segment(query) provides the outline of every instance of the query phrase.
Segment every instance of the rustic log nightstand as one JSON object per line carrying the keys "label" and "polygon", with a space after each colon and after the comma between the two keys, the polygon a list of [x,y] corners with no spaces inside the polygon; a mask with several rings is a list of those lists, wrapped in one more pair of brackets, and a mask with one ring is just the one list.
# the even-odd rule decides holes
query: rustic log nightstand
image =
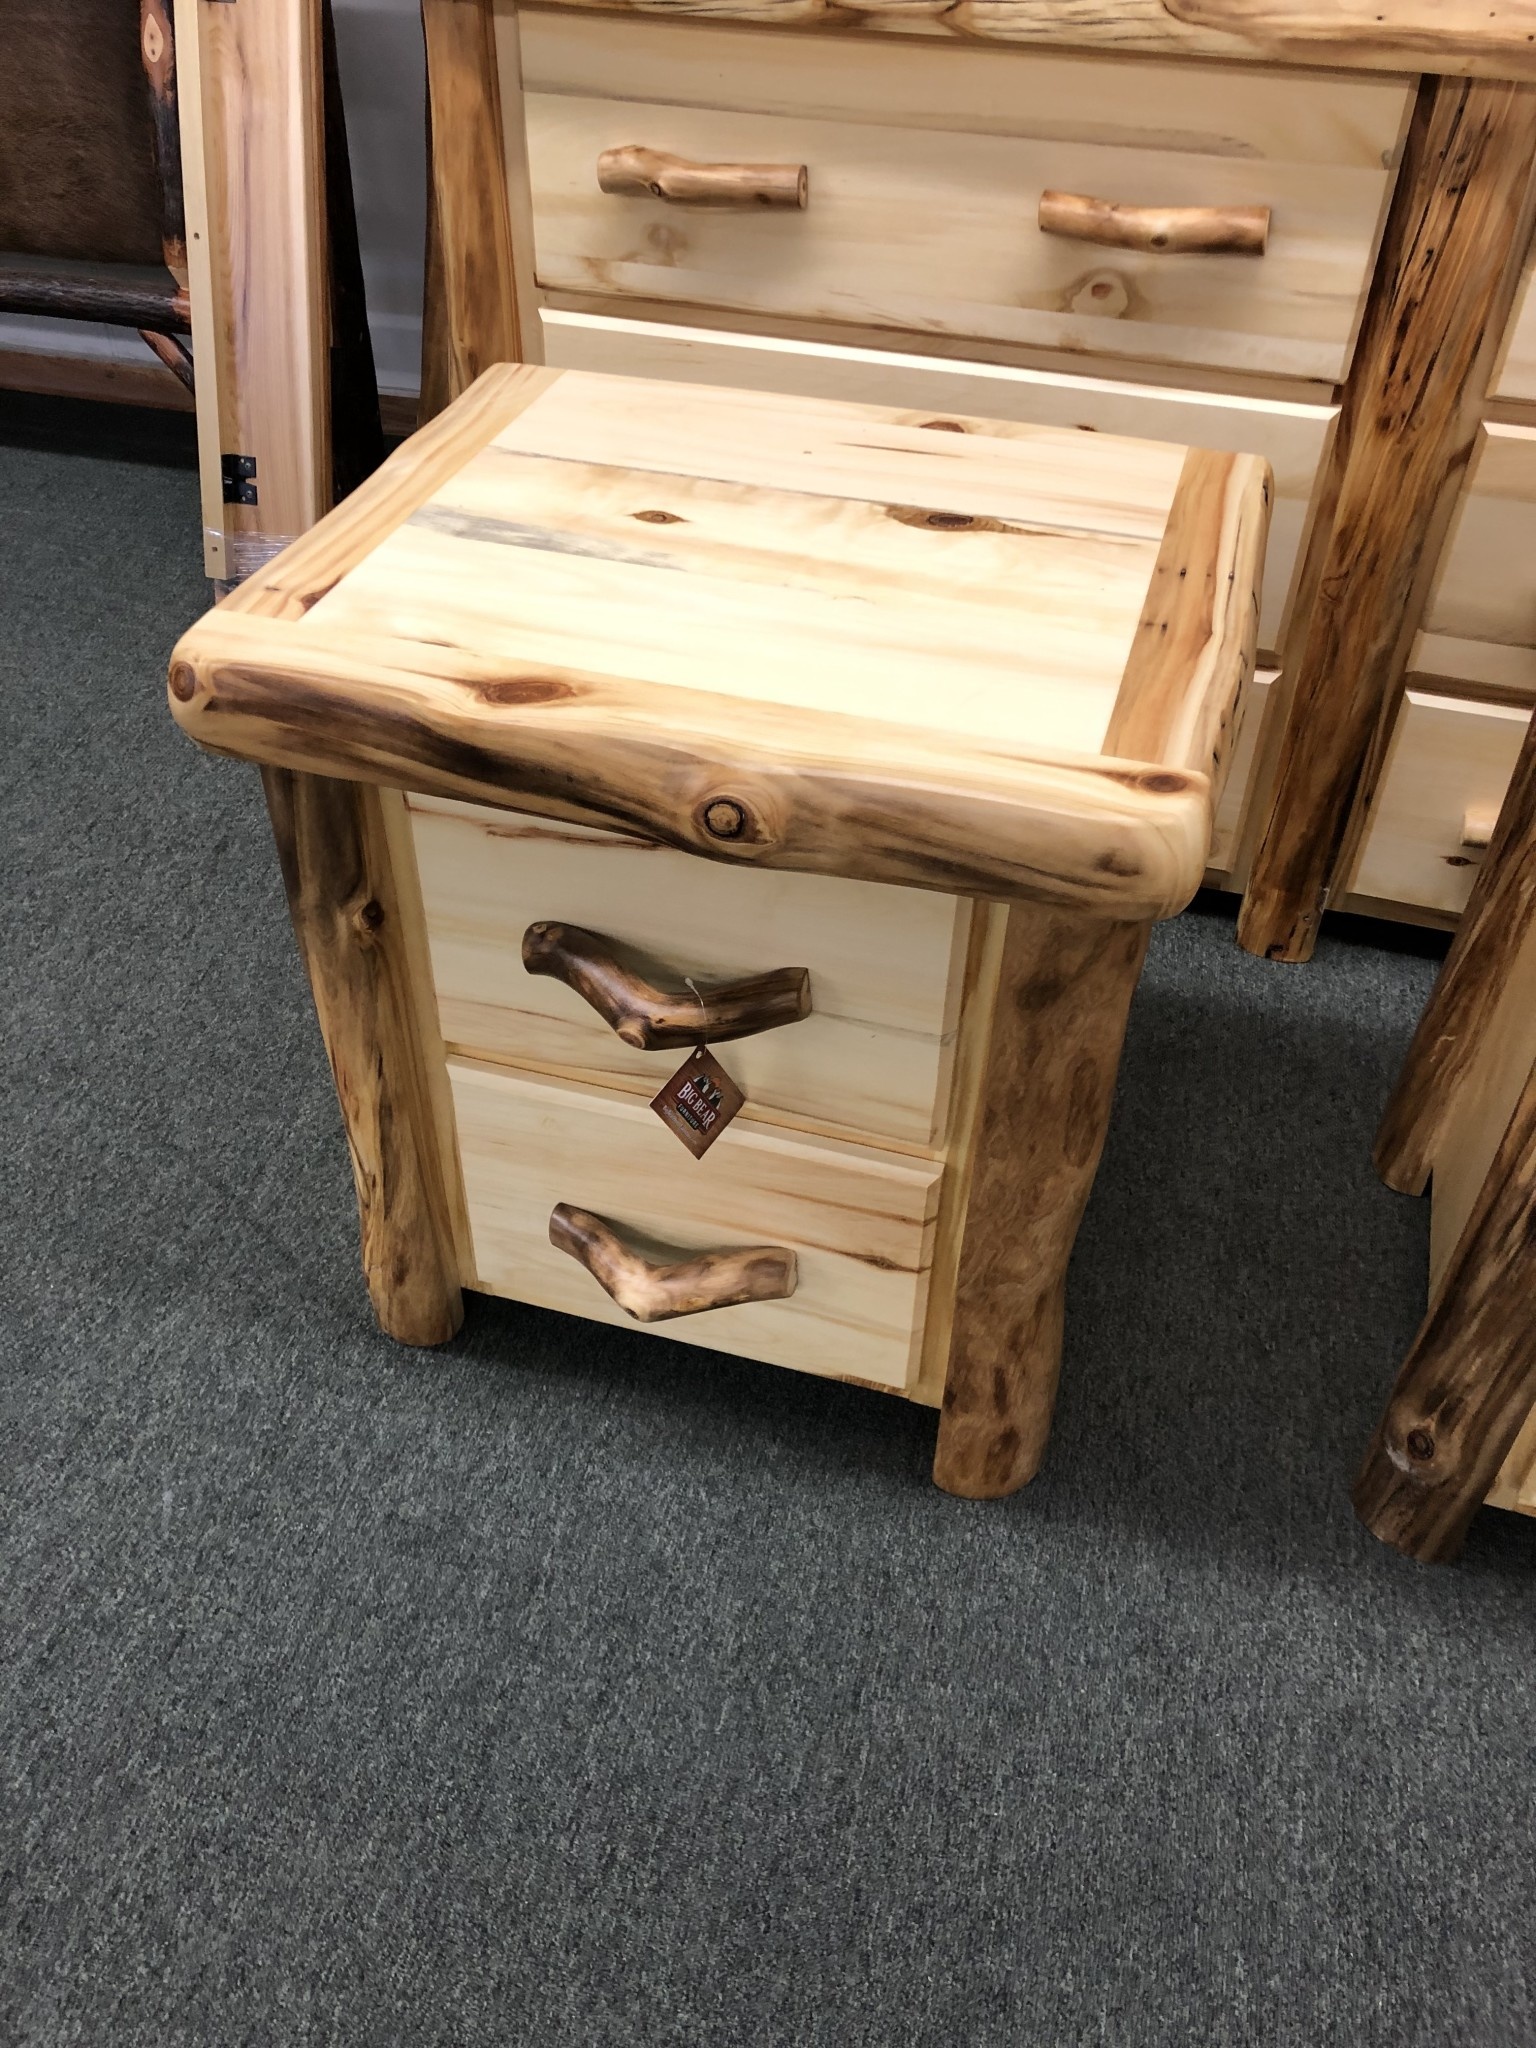
{"label": "rustic log nightstand", "polygon": [[1104,1138],[1125,1021],[1152,922],[1179,911],[1201,881],[1240,688],[1251,672],[1271,483],[1263,460],[1019,423],[526,367],[491,369],[349,500],[244,584],[184,637],[170,671],[174,715],[206,747],[262,763],[286,882],[350,1136],[369,1284],[382,1327],[411,1344],[451,1337],[465,1285],[609,1323],[635,1319],[706,1346],[857,1382],[942,1408],[935,1479],[959,1495],[997,1497],[1026,1482],[1042,1457],[1058,1377],[1065,1268]]}

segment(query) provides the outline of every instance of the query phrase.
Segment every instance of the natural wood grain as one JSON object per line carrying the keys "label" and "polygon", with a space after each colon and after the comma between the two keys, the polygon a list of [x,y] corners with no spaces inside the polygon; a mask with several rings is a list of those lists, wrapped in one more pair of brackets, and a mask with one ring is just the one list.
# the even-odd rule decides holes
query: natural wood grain
{"label": "natural wood grain", "polygon": [[493,15],[490,0],[422,0],[428,75],[431,166],[429,205],[431,211],[432,287],[425,311],[421,418],[430,419],[494,363],[520,363],[524,358],[518,311]]}
{"label": "natural wood grain", "polygon": [[0,313],[100,321],[170,333],[188,332],[190,318],[188,303],[172,275],[164,269],[7,254],[0,256]]}
{"label": "natural wood grain", "polygon": [[1536,427],[1491,422],[1480,429],[1453,525],[1442,555],[1423,623],[1427,632],[1460,639],[1536,649],[1536,442]]}
{"label": "natural wood grain", "polygon": [[1481,849],[1468,845],[1464,828],[1468,813],[1484,813],[1493,824],[1529,725],[1529,713],[1507,705],[1485,705],[1439,696],[1415,685],[1405,691],[1391,745],[1374,797],[1370,825],[1348,889],[1369,896],[1425,906],[1456,915],[1465,910],[1489,840],[1485,835]]}
{"label": "natural wood grain", "polygon": [[1092,922],[1016,907],[1010,908],[958,1265],[951,1349],[934,1470],[937,1485],[967,1498],[996,1498],[1015,1491],[1035,1475],[1049,1434],[1059,1373],[1067,1264],[1103,1147],[1128,1009],[1150,936],[1145,924]]}
{"label": "natural wood grain", "polygon": [[185,210],[183,202],[180,131],[178,113],[175,38],[169,0],[140,0],[140,52],[149,88],[154,134],[156,167],[161,191],[162,221],[162,251],[166,266],[184,295],[188,286]]}
{"label": "natural wood grain", "polygon": [[957,1023],[954,995],[972,916],[970,904],[939,894],[766,869],[730,868],[617,832],[415,796],[411,814],[425,900],[441,1029],[455,1051],[653,1097],[677,1065],[676,1053],[638,1051],[601,1027],[565,987],[523,971],[519,942],[528,923],[552,912],[572,924],[603,924],[646,955],[690,976],[702,988],[747,974],[764,955],[808,967],[814,1007],[794,1029],[733,1042],[728,1066],[748,1098],[742,1115],[861,1134],[886,1146],[928,1151],[943,1142]]}
{"label": "natural wood grain", "polygon": [[[176,717],[215,750],[634,830],[717,858],[1081,908],[1116,918],[1171,915],[1199,882],[1208,846],[1212,725],[1228,707],[1244,653],[1225,635],[1222,660],[1192,663],[1185,702],[1168,721],[1203,767],[1101,760],[1102,741],[1183,468],[1185,450],[985,421],[957,421],[960,433],[906,424],[887,410],[611,378],[501,370],[484,379],[432,444],[434,465],[478,446],[421,506],[426,455],[380,476],[262,578],[258,591],[203,621],[183,642],[173,670]],[[1252,487],[1215,587],[1233,576],[1241,615],[1258,572]],[[296,632],[243,614],[259,608],[303,623]],[[508,552],[517,562],[514,604],[506,600]],[[524,407],[497,429],[497,407]]]}
{"label": "natural wood grain", "polygon": [[1536,1268],[1536,1079],[1531,1074],[1428,1315],[1397,1380],[1388,1408],[1369,1446],[1353,1491],[1357,1513],[1379,1538],[1422,1562],[1448,1561],[1458,1553],[1473,1514],[1484,1500],[1536,1404],[1536,1320],[1530,1313],[1531,1274]]}
{"label": "natural wood grain", "polygon": [[795,1251],[775,1246],[718,1248],[690,1255],[657,1257],[592,1212],[561,1202],[551,1213],[549,1231],[551,1243],[577,1260],[627,1315],[644,1324],[762,1301],[785,1299],[794,1293],[798,1276]]}
{"label": "natural wood grain", "polygon": [[190,392],[180,380],[157,364],[41,350],[0,348],[0,390],[31,392],[40,395],[76,398],[96,402],[125,404],[170,412],[189,412],[194,408]]}
{"label": "natural wood grain", "polygon": [[677,1341],[903,1392],[911,1388],[920,1344],[941,1172],[940,1164],[735,1120],[700,1162],[687,1153],[644,1103],[604,1089],[587,1089],[453,1058],[450,1062],[479,1285],[489,1291],[615,1326],[637,1327],[574,1261],[550,1244],[549,1218],[558,1203],[590,1211],[618,1230],[666,1244],[680,1257],[729,1244],[776,1246],[795,1254],[798,1274],[793,1296],[694,1313],[674,1324],[637,1326]]}
{"label": "natural wood grain", "polygon": [[[177,10],[177,55],[194,355],[198,371],[200,468],[207,572],[220,580],[239,576],[248,562],[313,525],[330,499],[329,307],[323,105],[322,0],[273,0],[263,7],[190,5]],[[257,501],[248,505],[223,502],[221,459],[235,454],[254,458]]]}
{"label": "natural wood grain", "polygon": [[672,203],[751,208],[758,206],[804,209],[808,202],[808,176],[805,164],[698,163],[639,144],[606,149],[597,158],[597,179],[600,191],[611,195],[655,197]]}
{"label": "natural wood grain", "polygon": [[463,1314],[446,1195],[442,1184],[431,1104],[378,791],[269,768],[263,778],[296,937],[304,959],[347,1132],[360,1215],[364,1272],[378,1319],[387,1334],[413,1346],[443,1343],[457,1330]]}
{"label": "natural wood grain", "polygon": [[1305,62],[1346,63],[1387,59],[1428,70],[1475,71],[1484,76],[1523,78],[1536,77],[1536,0],[1371,0],[1162,0],[1171,16],[1194,27],[1239,36],[1263,51]]}
{"label": "natural wood grain", "polygon": [[183,385],[189,393],[195,392],[195,379],[191,355],[184,344],[178,337],[154,332],[148,329],[139,329],[139,335],[155,356]]}
{"label": "natural wood grain", "polygon": [[1343,8],[1317,0],[1302,13],[1285,12],[1283,37],[1275,32],[1280,10],[1255,2],[1252,18],[1226,7],[1223,0],[961,0],[951,6],[937,0],[671,0],[546,0],[557,10],[631,11],[649,19],[699,16],[794,32],[809,26],[947,41],[954,38],[1122,54],[1219,58],[1262,64],[1284,61],[1390,71],[1423,70],[1489,78],[1536,77],[1536,61],[1523,25],[1531,0],[1495,9],[1476,0],[1347,0]]}
{"label": "natural wood grain", "polygon": [[1273,214],[1268,206],[1157,207],[1104,200],[1088,195],[1049,190],[1041,194],[1037,219],[1041,232],[1104,246],[1153,253],[1217,253],[1263,255],[1267,247]]}
{"label": "natural wood grain", "polygon": [[1404,1193],[1421,1193],[1431,1173],[1461,1089],[1472,1066],[1492,1007],[1526,951],[1536,944],[1536,724],[1526,732],[1495,832],[1454,944],[1431,995],[1385,1113],[1374,1150],[1377,1170],[1388,1185]]}
{"label": "natural wood grain", "polygon": [[1239,869],[1247,811],[1255,796],[1253,774],[1268,697],[1278,678],[1275,670],[1256,670],[1238,701],[1235,728],[1230,740],[1226,777],[1214,816],[1208,880],[1218,879],[1221,887],[1240,890],[1244,878]]}
{"label": "natural wood grain", "polygon": [[545,359],[553,366],[737,386],[800,396],[862,401],[906,409],[909,426],[945,419],[957,426],[974,417],[1189,444],[1203,449],[1256,455],[1269,463],[1275,479],[1260,612],[1260,644],[1272,649],[1282,637],[1287,601],[1315,485],[1338,413],[1335,405],[1185,390],[965,360],[948,360],[877,349],[560,311],[545,311]]}
{"label": "natural wood grain", "polygon": [[1351,865],[1382,758],[1445,508],[1446,488],[1471,449],[1480,399],[1514,287],[1514,265],[1528,227],[1532,167],[1536,160],[1536,89],[1443,81],[1425,88],[1384,250],[1381,278],[1345,399],[1321,539],[1309,578],[1312,601],[1286,658],[1290,696],[1268,821],[1256,855],[1238,931],[1247,950],[1276,959],[1306,959],[1315,943],[1322,908]]}
{"label": "natural wood grain", "polygon": [[[1258,597],[1273,480],[1259,459],[1193,450],[1186,457],[1175,506],[1169,520],[1103,744],[1105,753],[1196,770],[1210,777],[1214,803],[1224,786],[1233,716],[1239,693],[1253,673],[1258,629]],[[1191,691],[1191,677],[1203,678],[1202,687]]]}
{"label": "natural wood grain", "polygon": [[626,1044],[643,1051],[728,1041],[760,1034],[806,1018],[810,1013],[809,976],[804,968],[780,968],[723,984],[661,989],[634,965],[626,963],[612,940],[569,923],[545,921],[529,925],[522,938],[521,957],[527,973],[555,978],[578,994]]}
{"label": "natural wood grain", "polygon": [[[1023,345],[1337,381],[1347,368],[1410,97],[1400,83],[1228,76],[1180,66],[1115,67],[1076,57],[754,36],[709,25],[526,15],[523,40],[538,276],[545,290],[606,294],[616,310],[632,299]],[[1262,264],[1085,247],[1040,231],[1035,212],[1045,189],[1110,193],[1167,207],[1273,208],[1274,230]],[[683,211],[648,197],[616,202],[594,187],[593,159],[636,140],[703,162],[806,163],[815,197],[807,213]]]}

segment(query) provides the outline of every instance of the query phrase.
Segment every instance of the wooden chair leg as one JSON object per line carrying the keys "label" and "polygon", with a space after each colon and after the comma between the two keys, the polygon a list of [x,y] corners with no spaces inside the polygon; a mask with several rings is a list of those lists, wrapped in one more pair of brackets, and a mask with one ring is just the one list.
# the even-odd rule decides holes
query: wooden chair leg
{"label": "wooden chair leg", "polygon": [[1359,1518],[1382,1540],[1421,1562],[1450,1561],[1459,1551],[1472,1516],[1483,1501],[1536,1403],[1536,1317],[1531,1310],[1536,1273],[1536,1075],[1534,1071],[1514,1112],[1431,1309],[1399,1374],[1390,1402],[1368,1448],[1352,1495]]}
{"label": "wooden chair leg", "polygon": [[1147,948],[1150,925],[1093,920],[1016,905],[1010,909],[960,1251],[951,1347],[934,1468],[935,1483],[952,1494],[978,1499],[1003,1497],[1026,1484],[1039,1468],[1050,1429],[1060,1368],[1065,1278],[1070,1254],[1103,1148],[1128,1012]]}
{"label": "wooden chair leg", "polygon": [[387,1334],[408,1345],[445,1343],[459,1327],[463,1311],[448,1200],[437,1148],[430,1083],[410,983],[406,936],[378,790],[366,785],[268,767],[262,773],[294,929],[304,958],[348,1136],[360,1214],[364,1271],[379,1323]]}
{"label": "wooden chair leg", "polygon": [[1385,1112],[1376,1143],[1375,1162],[1381,1178],[1399,1193],[1423,1194],[1459,1087],[1468,1073],[1490,1015],[1536,927],[1536,721],[1531,721],[1488,852],[1448,957],[1431,994]]}

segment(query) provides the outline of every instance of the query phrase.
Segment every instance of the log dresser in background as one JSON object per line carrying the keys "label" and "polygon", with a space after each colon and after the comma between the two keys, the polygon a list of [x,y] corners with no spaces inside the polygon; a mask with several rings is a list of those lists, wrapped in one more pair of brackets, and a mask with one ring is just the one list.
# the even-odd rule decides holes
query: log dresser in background
{"label": "log dresser in background", "polygon": [[[206,746],[262,763],[289,896],[352,1144],[368,1279],[383,1328],[415,1344],[451,1336],[465,1285],[599,1320],[653,1322],[701,1344],[942,1405],[936,1479],[970,1497],[1010,1493],[1039,1465],[1055,1397],[1067,1259],[1103,1144],[1125,1019],[1153,921],[1179,910],[1202,879],[1235,702],[1252,669],[1271,480],[1262,460],[968,416],[528,367],[493,367],[362,488],[195,626],[178,647],[169,682],[175,716]],[[681,1054],[716,1041],[747,1102],[699,1158],[650,1107]]]}

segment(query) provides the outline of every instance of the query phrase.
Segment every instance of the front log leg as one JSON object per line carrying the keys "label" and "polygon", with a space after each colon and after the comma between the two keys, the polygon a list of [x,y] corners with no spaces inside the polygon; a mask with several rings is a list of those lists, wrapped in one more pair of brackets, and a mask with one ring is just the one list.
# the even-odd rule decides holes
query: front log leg
{"label": "front log leg", "polygon": [[1048,1439],[1059,1377],[1066,1269],[1105,1140],[1130,1001],[1145,957],[1151,925],[1098,920],[1017,904],[1009,910],[958,1265],[951,1346],[934,1469],[935,1483],[952,1494],[975,1499],[1001,1498],[1026,1484],[1037,1472]]}
{"label": "front log leg", "polygon": [[411,983],[406,934],[383,813],[384,793],[368,785],[269,767],[261,771],[294,928],[304,959],[348,1137],[359,1207],[364,1273],[380,1326],[388,1335],[407,1345],[436,1345],[451,1339],[463,1319],[462,1298],[433,1116],[432,1098]]}

